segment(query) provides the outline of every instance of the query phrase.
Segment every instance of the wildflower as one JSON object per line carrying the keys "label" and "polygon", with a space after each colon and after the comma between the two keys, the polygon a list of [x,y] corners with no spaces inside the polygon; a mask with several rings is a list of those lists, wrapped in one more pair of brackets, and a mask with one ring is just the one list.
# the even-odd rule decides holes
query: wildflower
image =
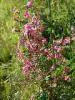
{"label": "wildflower", "polygon": [[32,0],[31,0],[27,2],[26,6],[27,8],[31,8],[33,4]]}
{"label": "wildflower", "polygon": [[44,55],[49,55],[49,53],[48,49],[44,49]]}
{"label": "wildflower", "polygon": [[23,70],[23,74],[25,74],[26,75],[27,73],[27,76],[30,71],[32,67],[32,62],[28,60],[27,59],[24,63],[24,65],[22,69]]}
{"label": "wildflower", "polygon": [[47,55],[47,59],[50,60],[52,59],[53,55],[52,53],[49,53],[49,55]]}
{"label": "wildflower", "polygon": [[42,44],[46,44],[47,42],[47,41],[44,37],[42,40]]}
{"label": "wildflower", "polygon": [[72,79],[68,76],[64,76],[64,80],[67,81],[67,80],[70,81]]}
{"label": "wildflower", "polygon": [[32,33],[33,31],[32,25],[29,23],[28,23],[24,25],[24,35],[28,35]]}
{"label": "wildflower", "polygon": [[20,40],[20,44],[23,45],[25,44],[25,37],[23,36],[21,36]]}
{"label": "wildflower", "polygon": [[65,45],[70,44],[70,37],[65,37],[67,38],[63,39],[62,44]]}
{"label": "wildflower", "polygon": [[33,52],[39,51],[38,50],[38,44],[36,43],[30,43],[29,46],[29,50]]}
{"label": "wildflower", "polygon": [[54,55],[53,53],[53,58],[58,59],[59,59],[63,56],[59,53],[55,53]]}
{"label": "wildflower", "polygon": [[35,16],[32,17],[32,23],[36,26],[34,27],[39,27],[40,23],[40,20]]}
{"label": "wildflower", "polygon": [[29,11],[25,11],[24,15],[26,19],[27,17],[27,19],[30,18],[31,15],[30,15]]}
{"label": "wildflower", "polygon": [[52,48],[58,52],[62,51],[61,50],[61,47],[59,46],[54,46],[54,48]]}
{"label": "wildflower", "polygon": [[23,61],[24,59],[24,54],[19,50],[17,50],[17,55],[19,59]]}

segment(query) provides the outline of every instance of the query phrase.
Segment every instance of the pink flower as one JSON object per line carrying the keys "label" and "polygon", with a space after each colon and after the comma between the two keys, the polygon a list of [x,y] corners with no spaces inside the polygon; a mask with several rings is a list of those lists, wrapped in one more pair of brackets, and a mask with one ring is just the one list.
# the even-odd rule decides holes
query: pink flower
{"label": "pink flower", "polygon": [[43,53],[46,57],[47,55],[47,59],[50,60],[53,58],[53,54],[48,50],[50,49],[44,49],[44,53]]}
{"label": "pink flower", "polygon": [[32,23],[36,26],[34,27],[39,27],[40,23],[40,20],[35,16],[32,17]]}
{"label": "pink flower", "polygon": [[66,81],[69,80],[70,82],[71,78],[68,76],[64,76],[64,80]]}
{"label": "pink flower", "polygon": [[21,59],[23,62],[24,58],[24,54],[19,50],[17,50],[17,55],[20,61]]}
{"label": "pink flower", "polygon": [[29,35],[34,36],[34,35],[37,31],[37,27],[34,27],[36,26],[31,23],[28,23],[24,25],[24,35]]}
{"label": "pink flower", "polygon": [[20,40],[20,44],[23,45],[25,44],[25,37],[23,36],[21,36]]}
{"label": "pink flower", "polygon": [[30,14],[27,10],[24,14],[25,18],[28,18],[26,19],[30,18]]}
{"label": "pink flower", "polygon": [[63,39],[62,44],[65,45],[70,44],[70,37],[65,37],[67,38]]}
{"label": "pink flower", "polygon": [[28,43],[28,48],[30,52],[35,53],[39,51],[38,44],[36,42],[32,41],[30,41],[29,45]]}
{"label": "pink flower", "polygon": [[62,51],[61,50],[61,47],[59,46],[54,46],[54,48],[52,48],[58,52]]}
{"label": "pink flower", "polygon": [[48,49],[44,49],[44,55],[49,55],[49,53]]}
{"label": "pink flower", "polygon": [[26,6],[28,7],[26,8],[31,8],[33,4],[32,0],[28,1]]}
{"label": "pink flower", "polygon": [[30,35],[33,31],[32,25],[29,23],[28,23],[24,25],[24,35]]}
{"label": "pink flower", "polygon": [[28,75],[32,67],[32,62],[28,60],[27,59],[24,63],[22,70],[24,75],[28,74],[26,75]]}
{"label": "pink flower", "polygon": [[53,58],[58,59],[59,59],[63,56],[59,53],[57,53],[53,55]]}
{"label": "pink flower", "polygon": [[48,56],[47,54],[47,59],[50,60],[52,59],[53,55],[51,52]]}
{"label": "pink flower", "polygon": [[47,42],[47,41],[44,37],[42,40],[42,44],[46,44]]}

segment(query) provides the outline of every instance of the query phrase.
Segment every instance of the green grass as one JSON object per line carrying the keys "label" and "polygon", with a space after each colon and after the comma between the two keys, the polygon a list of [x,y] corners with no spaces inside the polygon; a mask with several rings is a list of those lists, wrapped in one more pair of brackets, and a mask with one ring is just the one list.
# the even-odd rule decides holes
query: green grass
{"label": "green grass", "polygon": [[17,60],[16,57],[16,45],[19,38],[19,35],[11,30],[15,27],[16,24],[13,18],[13,9],[16,8],[20,10],[24,6],[25,0],[0,0],[0,100],[29,100],[30,96],[38,90],[37,85],[31,83],[31,84],[26,86],[25,79],[25,78],[22,74],[21,70],[21,66],[19,65]]}

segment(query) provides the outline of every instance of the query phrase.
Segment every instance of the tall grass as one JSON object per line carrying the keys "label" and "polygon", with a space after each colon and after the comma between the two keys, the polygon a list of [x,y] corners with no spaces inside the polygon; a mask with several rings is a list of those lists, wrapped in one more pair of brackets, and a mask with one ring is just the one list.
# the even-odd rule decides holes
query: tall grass
{"label": "tall grass", "polygon": [[36,85],[31,83],[27,88],[26,84],[25,79],[21,72],[21,67],[20,67],[16,58],[16,54],[15,49],[16,51],[16,45],[19,38],[18,34],[12,31],[12,30],[15,26],[16,24],[13,18],[13,9],[16,8],[20,10],[24,5],[24,3],[27,1],[23,0],[0,0],[0,100],[29,100],[31,94],[32,95],[36,90]]}

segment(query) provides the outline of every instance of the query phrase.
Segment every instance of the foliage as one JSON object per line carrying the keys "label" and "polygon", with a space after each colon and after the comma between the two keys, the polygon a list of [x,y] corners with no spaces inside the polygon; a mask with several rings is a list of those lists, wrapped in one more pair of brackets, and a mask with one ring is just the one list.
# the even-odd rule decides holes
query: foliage
{"label": "foliage", "polygon": [[[74,16],[75,8],[75,1],[73,0],[63,0],[65,1],[59,0],[34,0],[34,2],[31,0],[31,4],[27,6],[27,1],[23,0],[22,1],[16,0],[9,0],[11,1],[6,0],[6,4],[4,0],[0,0],[0,8],[1,12],[0,17],[0,99],[3,100],[30,100],[28,99],[32,98],[35,100],[74,100],[75,98],[75,85],[74,87],[75,81],[75,50],[74,45],[75,47],[75,42],[73,38],[75,30],[74,28],[75,26],[75,14]],[[31,23],[36,27],[36,33],[35,31],[31,29],[33,32],[30,33],[30,35],[26,34],[26,29],[24,29],[27,24],[27,23]],[[36,19],[39,24],[38,28],[37,26],[35,26],[32,22],[32,18]],[[26,45],[26,43],[30,42],[31,38],[32,39],[31,44]],[[35,42],[39,46],[38,50],[37,48],[35,44]],[[29,25],[29,30],[33,27]],[[18,41],[20,41],[20,46]],[[28,46],[32,47],[34,48],[28,48],[30,47]],[[16,55],[17,52],[17,57]]]}

